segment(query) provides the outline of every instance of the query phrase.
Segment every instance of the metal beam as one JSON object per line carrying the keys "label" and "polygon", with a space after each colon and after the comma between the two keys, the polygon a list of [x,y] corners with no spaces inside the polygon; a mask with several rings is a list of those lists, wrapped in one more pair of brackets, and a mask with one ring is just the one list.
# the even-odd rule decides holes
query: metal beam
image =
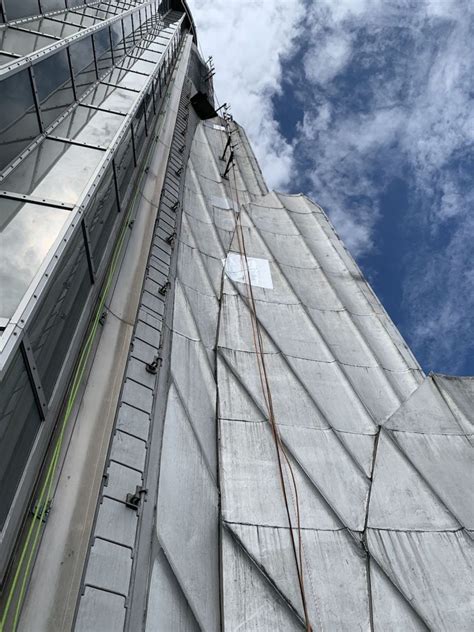
{"label": "metal beam", "polygon": [[40,417],[43,422],[46,418],[48,407],[43,387],[38,372],[34,354],[28,335],[25,333],[22,340],[21,347],[22,353],[29,377]]}
{"label": "metal beam", "polygon": [[66,138],[68,137],[57,136],[53,134],[47,134],[46,138],[48,138],[53,140],[60,141],[67,144],[74,145],[82,147],[89,148],[101,151],[106,151],[108,147],[100,145],[94,145],[90,143],[79,141],[74,139]]}
{"label": "metal beam", "polygon": [[74,205],[72,204],[62,202],[46,198],[42,198],[35,196],[8,191],[0,190],[0,198],[3,198],[15,200],[21,202],[57,208],[70,211],[74,209]]}
{"label": "metal beam", "polygon": [[84,243],[89,272],[91,283],[94,284],[96,277],[96,271],[92,253],[89,232],[84,217],[81,223],[81,225]]}

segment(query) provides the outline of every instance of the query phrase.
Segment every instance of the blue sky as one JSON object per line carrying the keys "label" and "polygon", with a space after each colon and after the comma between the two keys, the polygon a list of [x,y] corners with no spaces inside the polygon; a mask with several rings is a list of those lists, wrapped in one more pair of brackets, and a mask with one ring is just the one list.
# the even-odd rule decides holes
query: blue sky
{"label": "blue sky", "polygon": [[231,102],[233,114],[246,128],[270,186],[280,190],[306,193],[324,208],[398,328],[426,371],[465,375],[474,374],[474,152],[473,79],[474,3],[464,0],[254,0],[190,0],[204,54],[213,54],[216,67],[216,87],[220,100]]}

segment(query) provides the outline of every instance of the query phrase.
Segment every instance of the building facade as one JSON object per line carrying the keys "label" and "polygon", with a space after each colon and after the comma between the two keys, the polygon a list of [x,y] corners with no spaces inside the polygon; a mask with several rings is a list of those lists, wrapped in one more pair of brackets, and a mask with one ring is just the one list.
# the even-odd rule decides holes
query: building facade
{"label": "building facade", "polygon": [[212,69],[199,55],[194,24],[186,3],[176,0],[27,0],[2,0],[0,35],[0,579],[0,631],[274,631],[279,630],[471,630],[474,380],[424,374],[322,210],[305,196],[269,192],[243,129],[213,100]]}

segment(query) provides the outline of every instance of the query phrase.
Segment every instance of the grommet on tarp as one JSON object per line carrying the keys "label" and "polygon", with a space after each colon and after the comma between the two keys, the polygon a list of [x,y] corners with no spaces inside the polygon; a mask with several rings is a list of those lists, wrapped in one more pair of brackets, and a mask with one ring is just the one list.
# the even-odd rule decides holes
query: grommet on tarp
{"label": "grommet on tarp", "polygon": [[160,286],[159,293],[161,295],[166,295],[167,292],[170,287],[170,283],[168,280],[161,288]]}
{"label": "grommet on tarp", "polygon": [[161,364],[161,359],[158,355],[154,357],[153,361],[147,364],[146,367],[146,371],[151,374],[155,375],[156,374],[158,369]]}
{"label": "grommet on tarp", "polygon": [[128,493],[126,496],[125,503],[127,507],[137,510],[141,503],[142,496],[147,494],[147,489],[138,485],[134,493]]}

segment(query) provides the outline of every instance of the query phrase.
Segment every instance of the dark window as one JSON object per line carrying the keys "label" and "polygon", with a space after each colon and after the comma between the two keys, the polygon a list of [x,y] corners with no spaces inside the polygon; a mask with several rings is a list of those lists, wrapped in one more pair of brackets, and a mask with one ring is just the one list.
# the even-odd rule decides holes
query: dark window
{"label": "dark window", "polygon": [[63,49],[52,56],[45,59],[34,66],[34,75],[40,103],[41,114],[44,126],[47,127],[67,109],[74,101],[74,96],[72,85],[67,51]]}
{"label": "dark window", "polygon": [[40,129],[33,97],[33,93],[28,70],[26,69],[2,81],[0,93],[0,169],[2,169],[18,155],[40,133]]}
{"label": "dark window", "polygon": [[24,362],[21,352],[18,350],[4,379],[0,391],[0,444],[2,448],[2,457],[0,461],[0,530],[3,528],[32,447],[40,426],[41,422]]}

